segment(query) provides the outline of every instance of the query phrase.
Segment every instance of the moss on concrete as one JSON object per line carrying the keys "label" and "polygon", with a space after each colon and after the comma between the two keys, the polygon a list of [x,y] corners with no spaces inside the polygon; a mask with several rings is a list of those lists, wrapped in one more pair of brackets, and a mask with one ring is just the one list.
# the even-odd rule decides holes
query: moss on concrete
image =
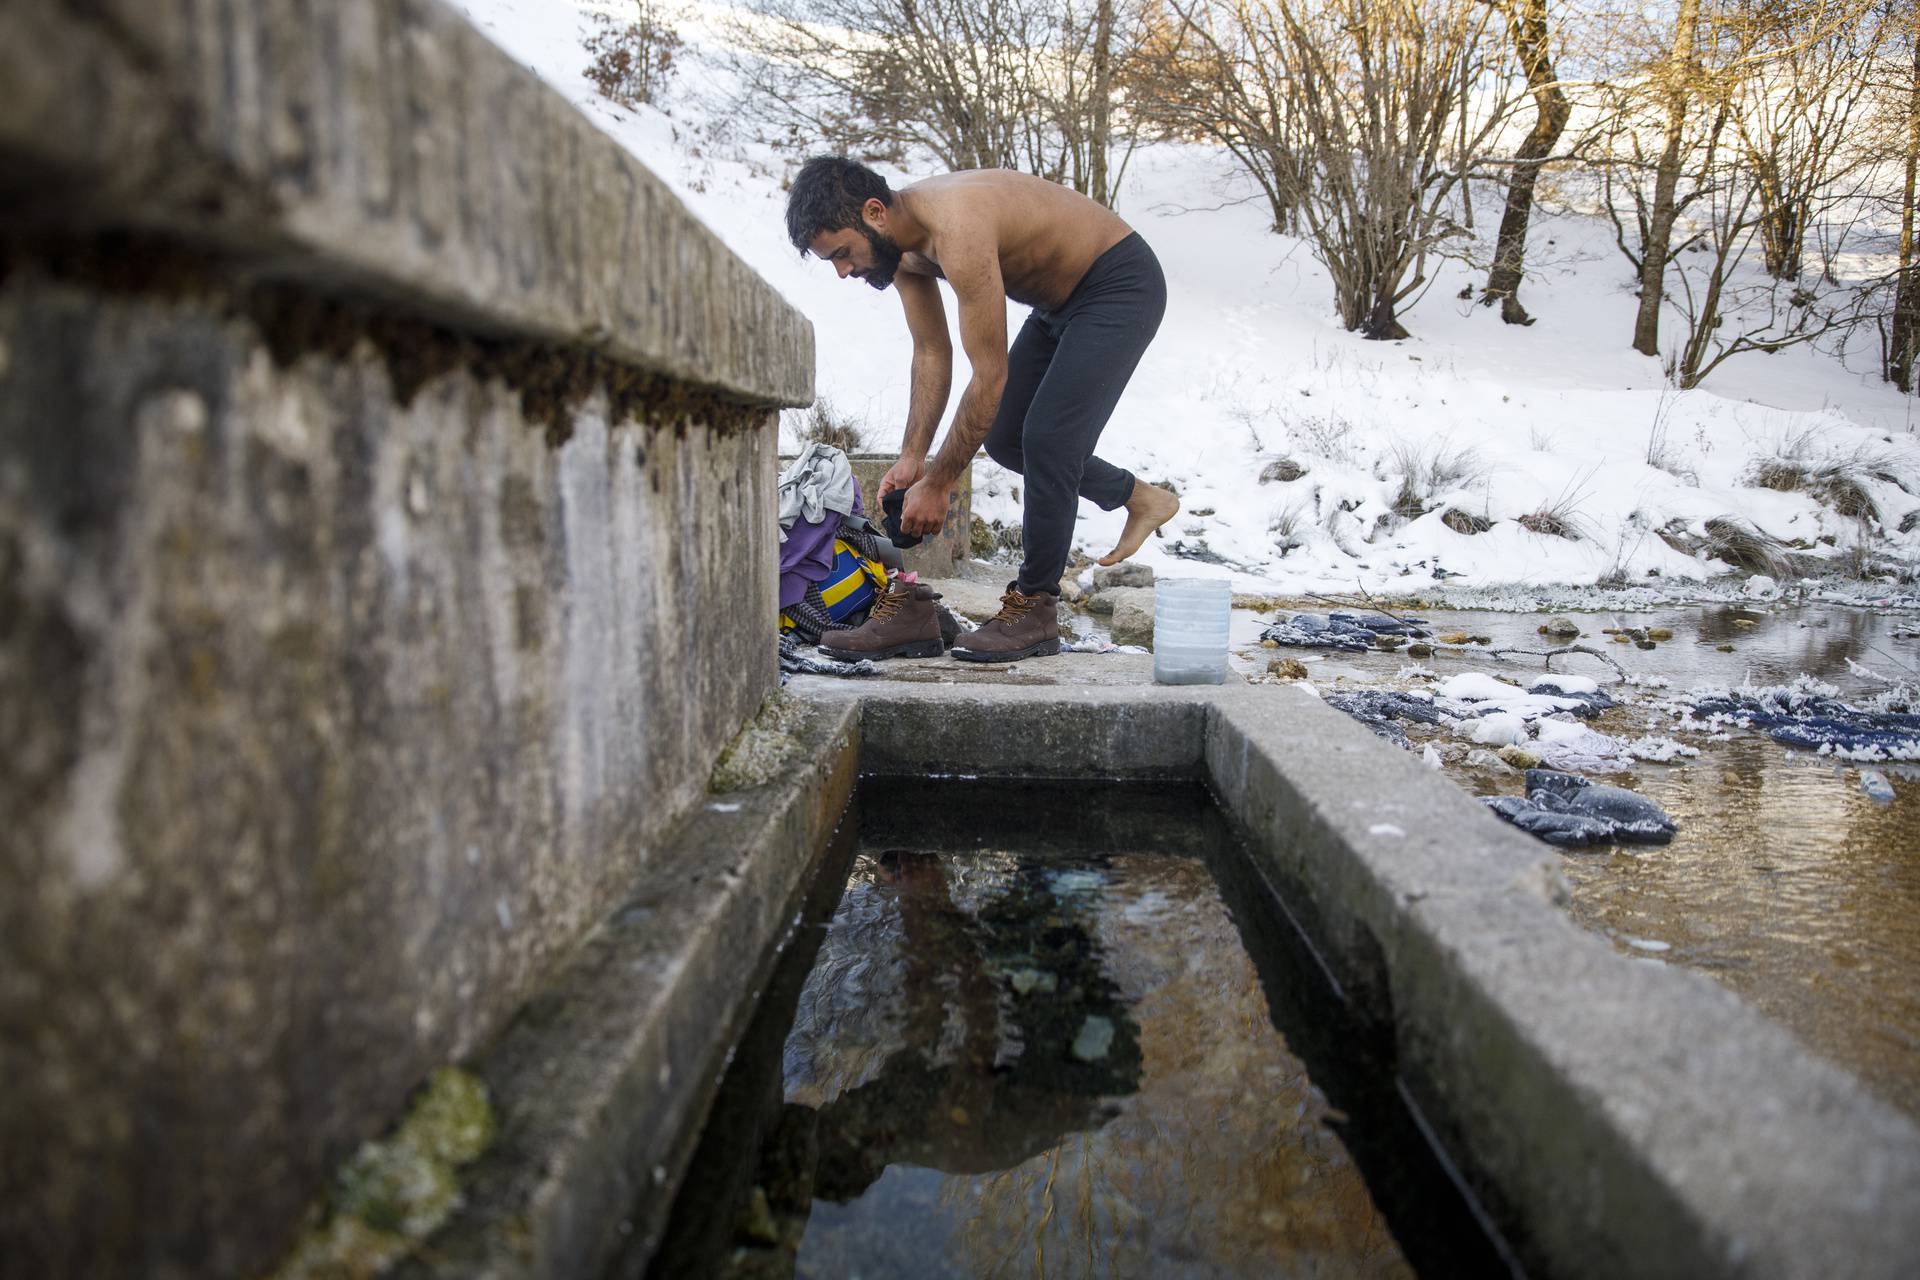
{"label": "moss on concrete", "polygon": [[458,1207],[461,1198],[456,1170],[484,1153],[494,1134],[494,1117],[485,1086],[477,1077],[456,1068],[442,1067],[434,1072],[391,1137],[363,1144],[338,1174],[325,1219],[301,1239],[275,1274],[275,1280],[358,1280],[379,1275],[418,1245]]}
{"label": "moss on concrete", "polygon": [[711,777],[710,791],[727,792],[766,785],[790,769],[803,751],[799,738],[811,718],[809,704],[777,689],[764,700],[758,713],[720,754]]}

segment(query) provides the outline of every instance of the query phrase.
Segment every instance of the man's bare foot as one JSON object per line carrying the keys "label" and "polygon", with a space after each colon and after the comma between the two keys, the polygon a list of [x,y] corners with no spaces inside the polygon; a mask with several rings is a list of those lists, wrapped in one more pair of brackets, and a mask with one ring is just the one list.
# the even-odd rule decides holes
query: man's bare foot
{"label": "man's bare foot", "polygon": [[1147,537],[1173,517],[1180,509],[1179,499],[1170,491],[1144,482],[1137,482],[1125,506],[1129,514],[1118,543],[1112,552],[1097,562],[1104,567],[1123,561],[1139,550]]}

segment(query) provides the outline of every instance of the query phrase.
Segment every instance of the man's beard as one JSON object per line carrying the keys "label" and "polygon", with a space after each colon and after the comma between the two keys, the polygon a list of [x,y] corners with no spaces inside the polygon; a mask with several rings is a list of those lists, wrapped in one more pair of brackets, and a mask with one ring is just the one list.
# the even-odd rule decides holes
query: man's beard
{"label": "man's beard", "polygon": [[884,290],[892,284],[904,253],[891,238],[863,224],[861,227],[874,253],[875,265],[856,274],[876,290]]}

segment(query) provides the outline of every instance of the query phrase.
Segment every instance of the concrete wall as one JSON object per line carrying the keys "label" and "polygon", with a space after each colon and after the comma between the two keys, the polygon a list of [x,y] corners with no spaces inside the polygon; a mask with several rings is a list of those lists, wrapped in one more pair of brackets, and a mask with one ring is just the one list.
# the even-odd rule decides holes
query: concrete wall
{"label": "concrete wall", "polygon": [[703,793],[713,758],[774,684],[773,411],[811,400],[811,330],[644,170],[437,1],[12,0],[0,14],[0,727],[0,1265],[7,1275],[240,1275],[269,1268],[334,1163],[389,1120],[432,1066],[476,1050],[556,969]]}

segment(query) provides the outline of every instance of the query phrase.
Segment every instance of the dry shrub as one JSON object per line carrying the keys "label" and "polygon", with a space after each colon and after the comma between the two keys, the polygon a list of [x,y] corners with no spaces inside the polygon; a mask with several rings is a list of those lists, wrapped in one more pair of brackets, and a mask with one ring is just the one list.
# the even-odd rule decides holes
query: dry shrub
{"label": "dry shrub", "polygon": [[1268,464],[1261,472],[1258,478],[1260,483],[1289,482],[1300,478],[1307,474],[1307,469],[1291,458],[1283,457]]}
{"label": "dry shrub", "polygon": [[854,419],[836,413],[828,399],[824,396],[818,398],[806,412],[797,428],[797,433],[802,446],[815,443],[830,445],[850,455],[860,452],[865,445],[865,432]]}
{"label": "dry shrub", "polygon": [[1794,576],[1793,564],[1786,555],[1784,544],[1737,518],[1727,516],[1710,519],[1705,523],[1706,541],[1703,551],[1707,558],[1720,560],[1735,567],[1781,579]]}
{"label": "dry shrub", "polygon": [[1449,507],[1441,517],[1442,523],[1454,532],[1466,535],[1470,535],[1487,532],[1493,524],[1489,519],[1471,514],[1456,507]]}
{"label": "dry shrub", "polygon": [[1487,468],[1473,448],[1450,450],[1444,440],[1425,446],[1397,440],[1389,448],[1388,457],[1393,471],[1402,477],[1390,505],[1392,512],[1407,522],[1417,519],[1431,509],[1432,501],[1485,475]]}
{"label": "dry shrub", "polygon": [[624,25],[606,14],[592,15],[598,29],[583,44],[594,59],[584,73],[604,97],[630,109],[652,102],[672,76],[675,56],[683,44],[663,6],[655,0],[635,0],[636,20]]}
{"label": "dry shrub", "polygon": [[1756,460],[1748,475],[1749,485],[1782,492],[1804,491],[1817,502],[1848,518],[1878,523],[1884,518],[1867,485],[1867,481],[1882,481],[1908,492],[1909,486],[1892,455],[1868,448],[1858,448],[1846,453],[1832,452],[1819,457],[1815,452],[1810,431],[1788,441],[1777,455]]}
{"label": "dry shrub", "polygon": [[1575,540],[1579,537],[1570,519],[1563,514],[1547,507],[1518,517],[1517,523],[1529,531],[1538,534]]}

